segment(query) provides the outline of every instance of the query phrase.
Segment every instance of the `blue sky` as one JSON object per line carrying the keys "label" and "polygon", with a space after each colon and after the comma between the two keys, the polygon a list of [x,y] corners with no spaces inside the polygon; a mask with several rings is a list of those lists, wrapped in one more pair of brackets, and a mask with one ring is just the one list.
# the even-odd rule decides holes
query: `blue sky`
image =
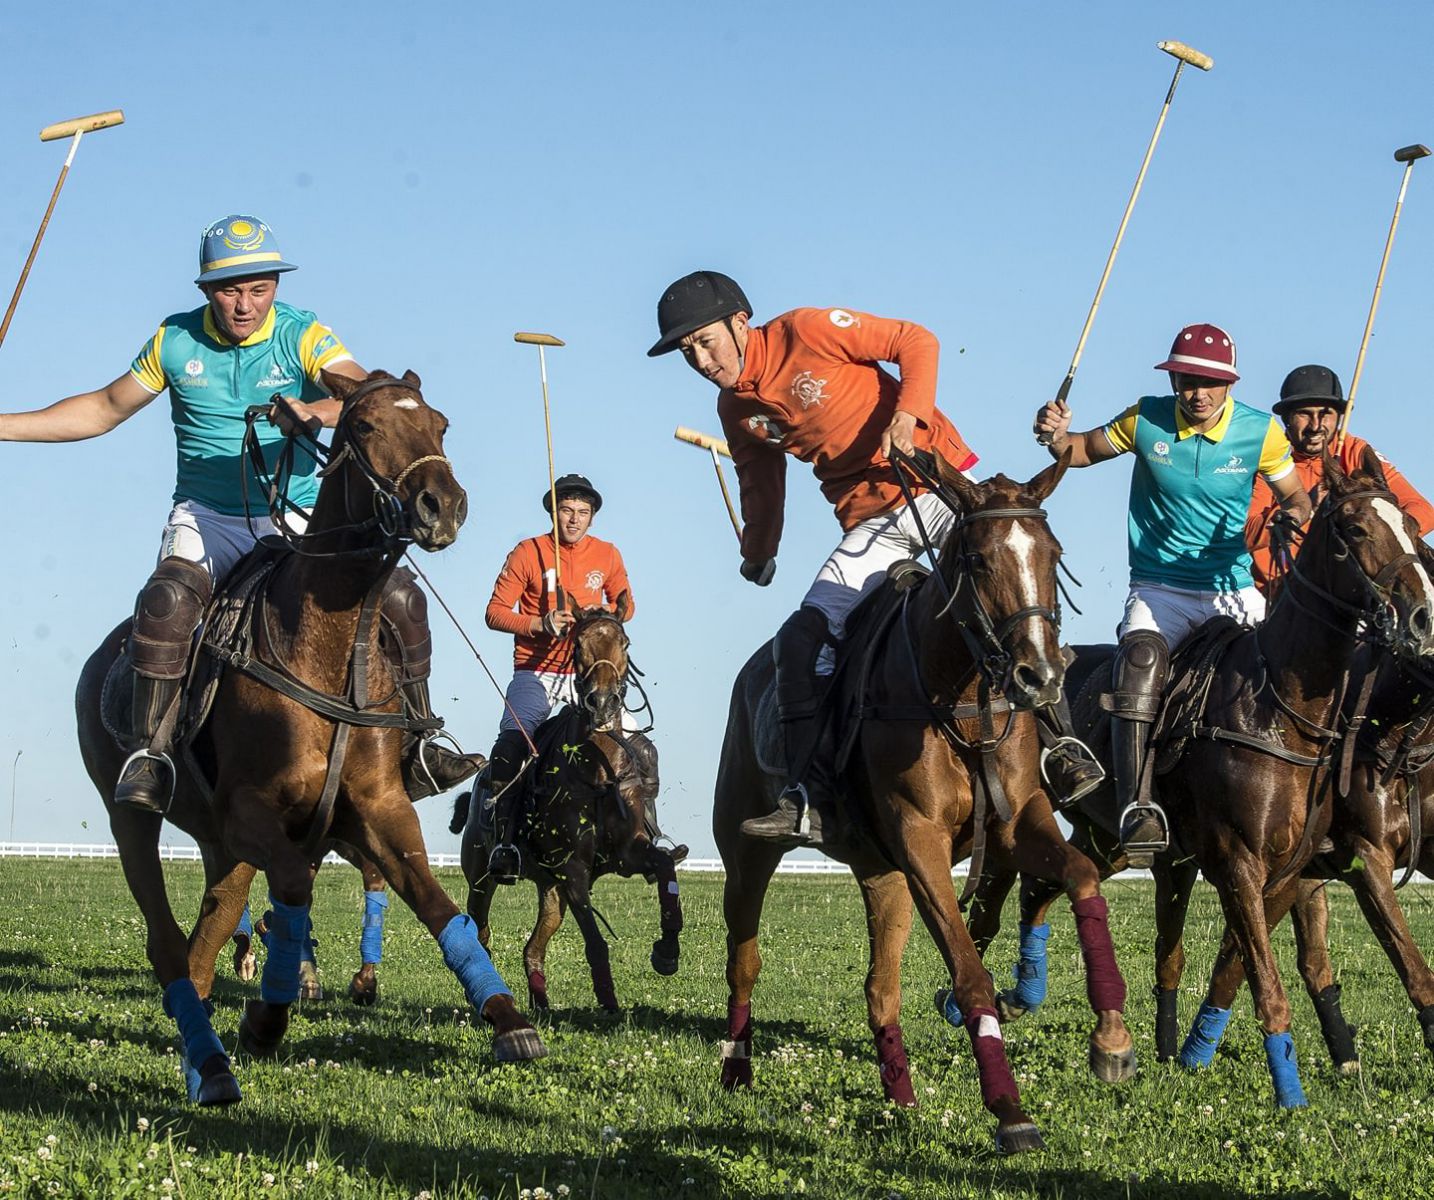
{"label": "blue sky", "polygon": [[[943,341],[939,402],[992,469],[1029,477],[1048,460],[1028,435],[1031,413],[1059,385],[1174,65],[1153,43],[1179,38],[1215,57],[1212,73],[1186,72],[1071,396],[1078,428],[1096,424],[1162,382],[1152,370],[1183,323],[1214,320],[1238,340],[1244,401],[1267,406],[1289,368],[1320,360],[1349,380],[1398,183],[1394,148],[1434,137],[1434,96],[1426,66],[1434,13],[1427,5],[1032,3],[502,5],[327,3],[206,13],[187,4],[7,6],[0,21],[7,62],[0,79],[0,281],[9,295],[65,152],[34,137],[50,121],[123,106],[128,124],[85,139],[0,358],[0,410],[32,408],[114,379],[165,315],[191,307],[199,230],[231,210],[262,215],[301,270],[284,278],[280,297],[321,314],[367,366],[420,372],[428,399],[453,419],[449,444],[473,514],[455,548],[422,564],[504,680],[511,646],[483,627],[482,612],[505,551],[542,527],[546,465],[535,354],[510,340],[515,329],[548,329],[569,343],[548,358],[559,471],[588,473],[608,500],[594,530],[623,548],[640,608],[631,633],[658,712],[665,824],[700,854],[711,853],[710,796],[731,678],[796,603],[840,532],[812,479],[794,463],[777,582],[764,591],[744,583],[708,459],[671,439],[675,424],[715,429],[714,391],[674,358],[646,360],[662,287],[698,266],[741,280],[761,320],[800,305],[837,305],[922,321]],[[105,438],[81,445],[0,447],[9,562],[0,585],[0,836],[8,836],[12,768],[17,840],[108,840],[107,823],[75,752],[72,690],[82,660],[131,603],[151,567],[173,482],[173,442],[163,399]],[[1416,167],[1353,422],[1421,487],[1434,489],[1424,450],[1434,186]],[[1068,478],[1051,502],[1054,526],[1085,586],[1066,630],[1072,642],[1109,639],[1125,590],[1124,506],[1130,467],[1121,461]],[[436,612],[435,696],[456,735],[486,750],[500,703],[458,637]],[[452,849],[442,800],[420,808],[432,850]]]}

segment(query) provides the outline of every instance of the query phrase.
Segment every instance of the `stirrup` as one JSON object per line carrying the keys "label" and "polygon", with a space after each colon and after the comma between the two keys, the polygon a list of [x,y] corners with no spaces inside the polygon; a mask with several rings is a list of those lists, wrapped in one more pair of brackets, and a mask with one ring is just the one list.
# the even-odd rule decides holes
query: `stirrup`
{"label": "stirrup", "polygon": [[[513,885],[519,882],[522,876],[522,853],[515,843],[502,842],[494,845],[489,853],[487,868],[488,875],[497,883],[505,885]],[[505,857],[511,855],[513,867],[512,872],[496,873],[493,868],[493,860],[502,851]]]}
{"label": "stirrup", "polygon": [[[125,807],[167,815],[172,805],[176,788],[177,774],[173,761],[168,754],[141,748],[128,756],[122,764],[116,781],[114,802]],[[118,793],[131,767],[147,760],[153,761],[161,765],[167,772],[168,787],[162,808],[154,808],[149,805],[118,801]]]}
{"label": "stirrup", "polygon": [[[1104,767],[1087,744],[1079,738],[1067,735],[1058,737],[1051,746],[1042,748],[1039,759],[1040,775],[1054,806],[1058,809],[1067,808],[1102,785],[1108,777]],[[1048,761],[1054,756],[1058,764],[1062,760],[1072,763],[1075,768],[1083,766],[1090,770],[1089,776],[1070,790],[1070,794],[1058,797],[1054,796],[1057,790],[1048,768]]]}
{"label": "stirrup", "polygon": [[[1139,868],[1150,866],[1155,855],[1165,852],[1169,847],[1169,821],[1162,808],[1153,802],[1136,800],[1130,803],[1121,811],[1118,827],[1122,834],[1121,843],[1132,866]],[[1126,840],[1123,834],[1133,817],[1142,818],[1147,814],[1153,816],[1160,826],[1161,833],[1159,839]]]}

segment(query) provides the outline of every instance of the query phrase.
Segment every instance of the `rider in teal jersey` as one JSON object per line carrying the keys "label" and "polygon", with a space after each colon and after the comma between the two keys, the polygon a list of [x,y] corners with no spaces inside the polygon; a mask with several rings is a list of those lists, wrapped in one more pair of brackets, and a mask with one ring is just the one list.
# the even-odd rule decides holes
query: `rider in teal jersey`
{"label": "rider in teal jersey", "polygon": [[1128,528],[1131,577],[1108,700],[1112,715],[1112,751],[1121,816],[1120,836],[1134,866],[1145,865],[1168,844],[1168,823],[1141,783],[1147,739],[1168,673],[1169,655],[1193,630],[1215,615],[1228,615],[1248,625],[1264,617],[1264,599],[1253,585],[1250,556],[1243,540],[1244,520],[1256,478],[1264,478],[1288,519],[1302,525],[1310,515],[1310,501],[1292,463],[1290,446],[1278,419],[1234,400],[1229,387],[1238,380],[1233,339],[1216,325],[1196,324],[1181,330],[1167,359],[1155,369],[1169,371],[1174,396],[1145,397],[1103,426],[1081,433],[1070,432],[1071,413],[1063,403],[1048,403],[1038,412],[1033,429],[1057,458],[1070,450],[1072,467],[1083,467],[1127,453],[1134,455]]}
{"label": "rider in teal jersey", "polygon": [[[268,226],[252,216],[231,215],[208,227],[201,237],[199,287],[208,302],[198,309],[166,318],[125,373],[100,390],[73,395],[40,410],[0,415],[0,440],[50,442],[84,440],[110,431],[168,389],[178,454],[177,482],[156,568],[138,597],[130,646],[134,667],[135,751],[122,767],[114,801],[163,815],[169,805],[175,778],[168,747],[159,737],[165,715],[178,699],[192,642],[216,583],[266,534],[274,533],[266,495],[241,462],[247,407],[270,404],[268,427],[258,427],[265,458],[271,469],[288,433],[301,422],[311,430],[335,425],[343,405],[329,396],[320,376],[326,370],[358,381],[368,377],[333,331],[308,312],[275,300],[279,276],[297,268],[283,259]],[[431,649],[425,598],[407,571],[397,570],[383,599],[382,612],[396,636],[395,666],[408,703],[418,716],[431,716],[428,683]],[[404,781],[413,799],[452,788],[476,772],[482,761],[415,738],[405,752]],[[316,460],[299,449],[289,490],[290,500],[306,510],[317,496]],[[290,516],[285,525],[301,529],[302,517]]]}

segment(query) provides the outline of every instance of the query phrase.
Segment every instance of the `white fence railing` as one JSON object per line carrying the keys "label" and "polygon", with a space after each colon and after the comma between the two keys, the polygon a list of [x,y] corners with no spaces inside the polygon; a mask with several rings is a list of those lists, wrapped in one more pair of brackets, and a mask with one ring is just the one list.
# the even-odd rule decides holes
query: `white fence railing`
{"label": "white fence railing", "polygon": [[[24,842],[0,842],[0,857],[47,859],[118,859],[118,847],[104,843]],[[842,864],[824,859],[785,859],[778,868],[781,873],[806,874],[844,873],[849,869]],[[161,844],[160,857],[165,861],[200,861],[200,852],[196,846]],[[685,871],[722,873],[723,867],[720,858],[690,858],[679,867]],[[456,867],[461,864],[458,854],[437,853],[428,855],[431,867]],[[332,851],[325,859],[325,863],[341,863],[346,861]]]}

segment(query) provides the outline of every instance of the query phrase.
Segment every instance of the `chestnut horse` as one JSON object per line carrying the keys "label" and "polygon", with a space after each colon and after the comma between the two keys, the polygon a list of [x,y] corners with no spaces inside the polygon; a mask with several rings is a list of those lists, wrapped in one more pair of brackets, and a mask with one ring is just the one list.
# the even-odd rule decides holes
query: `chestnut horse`
{"label": "chestnut horse", "polygon": [[400,778],[400,744],[406,722],[379,637],[378,598],[401,552],[411,543],[433,552],[453,543],[466,514],[466,497],[442,451],[447,419],[423,402],[417,376],[375,372],[360,384],[326,372],[323,382],[343,404],[306,534],[290,538],[297,552],[279,556],[255,608],[251,654],[225,667],[207,724],[193,744],[193,755],[212,784],[212,801],[199,781],[182,768],[167,818],[201,845],[207,887],[196,926],[187,941],[170,907],[158,852],[162,817],[110,801],[124,752],[102,723],[101,696],[105,675],[126,641],[127,624],[107,637],[83,669],[76,698],[82,756],[106,806],[127,882],[147,922],[147,954],[163,989],[165,1009],[179,1025],[189,1096],[201,1104],[229,1103],[241,1098],[228,1058],[213,1030],[208,1002],[217,956],[233,934],[256,869],[266,872],[274,918],[259,1000],[247,1003],[239,1044],[257,1054],[277,1049],[295,996],[315,873],[329,844],[344,843],[370,858],[435,937],[475,1008],[495,1028],[494,1055],[501,1061],[534,1058],[546,1052],[478,942],[476,926],[461,914],[430,871],[420,826]]}
{"label": "chestnut horse", "polygon": [[[1156,888],[1157,1056],[1163,1060],[1176,1056],[1178,987],[1184,965],[1183,926],[1197,869],[1217,888],[1226,918],[1226,934],[1207,998],[1178,1056],[1188,1068],[1207,1066],[1222,1035],[1241,970],[1248,969],[1278,1104],[1288,1108],[1305,1104],[1291,1040],[1289,1005],[1270,950],[1269,933],[1295,902],[1304,871],[1336,813],[1348,812],[1350,800],[1339,795],[1342,738],[1368,714],[1357,654],[1362,642],[1376,636],[1402,657],[1416,659],[1434,649],[1430,620],[1434,594],[1407,524],[1372,455],[1350,476],[1326,459],[1328,493],[1314,514],[1295,568],[1264,624],[1235,640],[1216,666],[1208,704],[1174,766],[1157,781],[1174,833],[1171,849],[1153,867]],[[1042,991],[1044,944],[1027,945],[1026,931],[1040,928],[1054,889],[1027,875],[1021,893],[1023,961],[1005,1007],[1008,1017],[1034,1007]],[[1109,786],[1082,799],[1070,814],[1079,844],[1088,849],[1108,877],[1126,864],[1114,831],[1117,815]],[[983,879],[980,939],[988,944],[1013,876]],[[1091,675],[1092,653],[1068,679],[1077,691]],[[1077,723],[1090,706],[1077,703]]]}
{"label": "chestnut horse", "polygon": [[[1059,643],[1056,571],[1060,550],[1040,505],[1061,479],[1067,459],[1022,484],[1001,475],[977,484],[939,463],[939,479],[929,479],[956,513],[935,572],[903,595],[884,600],[898,609],[872,639],[863,619],[850,628],[838,673],[864,677],[854,696],[862,714],[841,779],[847,809],[830,823],[827,853],[851,865],[867,910],[871,955],[865,995],[885,1094],[900,1105],[915,1103],[899,1022],[901,957],[910,932],[913,899],[947,966],[975,1053],[984,1104],[997,1118],[996,1144],[1004,1153],[1040,1148],[1041,1136],[1023,1108],[1002,1044],[993,988],[967,931],[952,883],[952,866],[973,853],[1039,875],[1070,894],[1086,959],[1090,999],[1099,1019],[1090,1040],[1092,1069],[1109,1082],[1134,1074],[1134,1050],[1121,1015],[1125,990],[1113,955],[1096,866],[1065,841],[1040,782],[1034,708],[1057,697],[1064,665]],[[730,1088],[752,1083],[751,997],[761,964],[756,940],[765,893],[784,851],[740,834],[742,820],[769,811],[785,781],[762,765],[773,760],[768,700],[774,674],[769,644],[749,659],[736,678],[716,786],[713,827],[725,868],[724,910],[727,927],[728,1033],[723,1050],[722,1083]]]}
{"label": "chestnut horse", "polygon": [[[625,592],[617,598],[616,611],[572,606],[576,620],[569,632],[577,703],[551,716],[533,735],[539,754],[529,760],[510,786],[524,788],[523,814],[514,838],[521,851],[522,876],[536,884],[539,914],[523,955],[532,1009],[549,1010],[545,965],[546,948],[570,907],[582,934],[594,992],[600,1006],[611,1013],[620,1010],[610,968],[610,954],[590,899],[594,882],[607,873],[648,876],[658,887],[661,937],[652,946],[650,962],[659,975],[675,975],[679,965],[679,933],[684,925],[672,854],[650,842],[644,827],[643,783],[630,745],[621,734],[626,685],[629,676],[628,639],[624,627],[628,598]],[[477,925],[485,948],[490,946],[489,911],[497,885],[486,873],[492,833],[483,818],[484,796],[476,791],[462,832],[461,861],[469,886],[467,911]]]}

